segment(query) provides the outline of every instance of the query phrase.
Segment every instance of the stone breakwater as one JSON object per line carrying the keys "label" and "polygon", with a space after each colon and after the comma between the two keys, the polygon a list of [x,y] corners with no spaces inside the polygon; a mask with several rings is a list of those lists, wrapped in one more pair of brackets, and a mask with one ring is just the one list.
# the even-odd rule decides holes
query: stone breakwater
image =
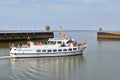
{"label": "stone breakwater", "polygon": [[52,32],[6,32],[8,33],[4,32],[1,32],[0,35],[0,41],[15,41],[28,40],[42,39],[54,38],[52,37],[54,37],[54,33]]}
{"label": "stone breakwater", "polygon": [[97,39],[101,39],[114,40],[120,40],[120,32],[97,32]]}

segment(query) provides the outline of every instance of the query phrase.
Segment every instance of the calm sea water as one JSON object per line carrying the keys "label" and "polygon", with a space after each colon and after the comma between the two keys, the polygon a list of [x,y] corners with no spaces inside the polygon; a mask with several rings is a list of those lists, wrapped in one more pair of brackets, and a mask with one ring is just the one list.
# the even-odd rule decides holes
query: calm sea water
{"label": "calm sea water", "polygon": [[[68,37],[71,37],[79,41],[83,42],[87,42],[89,46],[86,49],[83,56],[78,56],[60,57],[56,57],[38,58],[30,58],[12,59],[0,59],[0,80],[120,80],[120,41],[115,41],[97,40],[97,35],[95,31],[67,31],[66,33]],[[9,49],[8,47],[4,48],[5,47],[1,48],[0,49],[0,56],[9,55]],[[60,37],[56,31],[55,33],[55,37]],[[5,46],[9,44],[10,43],[0,43]]]}

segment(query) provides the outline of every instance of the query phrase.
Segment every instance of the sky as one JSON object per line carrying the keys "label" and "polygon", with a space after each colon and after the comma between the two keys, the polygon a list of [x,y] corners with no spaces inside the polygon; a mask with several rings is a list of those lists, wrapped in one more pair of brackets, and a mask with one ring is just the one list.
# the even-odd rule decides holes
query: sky
{"label": "sky", "polygon": [[44,30],[46,25],[49,25],[52,31],[53,30],[58,30],[60,25],[62,26],[64,30],[97,30],[100,28],[102,28],[104,30],[119,30],[120,32],[120,0],[0,0],[0,30]]}

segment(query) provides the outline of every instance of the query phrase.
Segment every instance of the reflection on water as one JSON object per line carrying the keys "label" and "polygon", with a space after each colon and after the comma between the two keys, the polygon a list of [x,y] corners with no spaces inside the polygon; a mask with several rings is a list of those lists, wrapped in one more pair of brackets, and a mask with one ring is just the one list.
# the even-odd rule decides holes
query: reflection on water
{"label": "reflection on water", "polygon": [[118,52],[119,52],[120,42],[120,41],[119,41],[105,40],[106,41],[99,40],[98,42],[97,40],[97,45],[98,51],[102,51],[106,52],[104,51],[109,52],[110,55],[111,52],[108,51],[112,51],[113,53]]}
{"label": "reflection on water", "polygon": [[10,74],[9,79],[14,80],[12,79],[17,80],[79,80],[81,77],[81,80],[87,78],[85,77],[86,73],[86,62],[84,57],[82,56],[71,56],[67,57],[61,57],[45,58],[36,58],[20,59],[10,59],[11,72],[11,76]]}

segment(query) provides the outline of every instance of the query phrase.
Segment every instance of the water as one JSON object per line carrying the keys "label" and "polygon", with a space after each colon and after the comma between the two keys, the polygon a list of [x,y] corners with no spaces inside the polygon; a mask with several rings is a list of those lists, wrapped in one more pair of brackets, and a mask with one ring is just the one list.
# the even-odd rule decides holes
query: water
{"label": "water", "polygon": [[[83,42],[87,42],[89,46],[86,49],[83,56],[76,56],[62,57],[58,57],[34,58],[28,58],[12,59],[6,58],[8,59],[0,59],[0,80],[120,80],[120,41],[109,41],[101,40],[103,41],[97,40],[97,35],[95,31],[67,31],[66,33],[68,37],[72,37],[79,41]],[[5,56],[9,55],[9,48],[7,47],[4,47],[0,48],[0,56],[7,55]],[[60,37],[57,33],[56,31],[55,33],[55,37]],[[0,43],[3,45],[7,45],[9,43]]]}

